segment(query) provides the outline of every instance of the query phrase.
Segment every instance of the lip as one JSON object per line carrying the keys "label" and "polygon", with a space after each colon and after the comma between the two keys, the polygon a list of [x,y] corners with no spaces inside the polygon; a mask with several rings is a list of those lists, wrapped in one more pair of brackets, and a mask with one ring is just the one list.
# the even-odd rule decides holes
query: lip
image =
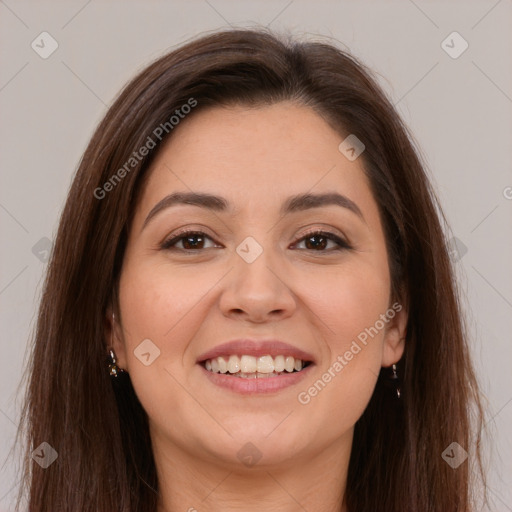
{"label": "lip", "polygon": [[235,377],[220,373],[214,373],[205,369],[201,364],[199,366],[201,370],[212,383],[218,386],[240,394],[255,394],[272,393],[297,384],[305,378],[311,370],[314,364],[310,364],[301,371],[272,377],[247,379],[239,377]]}
{"label": "lip", "polygon": [[274,357],[278,355],[289,356],[306,361],[311,363],[315,362],[314,357],[310,354],[292,345],[279,340],[266,340],[240,339],[230,341],[219,345],[205,352],[198,357],[196,363],[202,363],[207,360],[222,356],[236,355],[240,356],[245,355],[250,355],[256,357],[267,355]]}

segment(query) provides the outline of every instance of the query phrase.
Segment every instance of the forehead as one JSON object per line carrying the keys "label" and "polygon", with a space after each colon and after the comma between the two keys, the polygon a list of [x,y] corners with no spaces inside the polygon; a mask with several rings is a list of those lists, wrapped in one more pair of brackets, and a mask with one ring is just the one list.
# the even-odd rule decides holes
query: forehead
{"label": "forehead", "polygon": [[279,200],[284,196],[308,192],[328,192],[336,190],[364,202],[368,200],[369,189],[362,165],[362,158],[351,162],[337,149],[345,136],[336,131],[318,114],[311,108],[287,102],[252,108],[246,106],[214,107],[197,112],[182,121],[165,145],[160,150],[152,165],[142,198],[142,209],[146,209],[172,191],[200,191],[228,197],[232,213],[236,214],[246,207]]}

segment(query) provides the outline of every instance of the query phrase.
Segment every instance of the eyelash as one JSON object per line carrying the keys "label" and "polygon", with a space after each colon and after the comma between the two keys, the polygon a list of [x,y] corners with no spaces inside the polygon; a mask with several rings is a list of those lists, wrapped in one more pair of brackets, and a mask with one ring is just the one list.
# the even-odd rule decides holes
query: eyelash
{"label": "eyelash", "polygon": [[[173,247],[176,243],[185,238],[193,236],[196,236],[213,240],[213,239],[203,232],[190,230],[179,233],[175,236],[163,242],[160,247],[163,250],[178,251],[191,253],[194,252],[199,252],[205,249],[184,249]],[[333,233],[320,230],[314,230],[314,231],[304,234],[296,243],[302,242],[308,238],[317,236],[321,236],[335,242],[339,247],[334,249],[318,251],[311,249],[305,249],[314,252],[329,252],[345,250],[349,250],[353,248],[344,240]]]}

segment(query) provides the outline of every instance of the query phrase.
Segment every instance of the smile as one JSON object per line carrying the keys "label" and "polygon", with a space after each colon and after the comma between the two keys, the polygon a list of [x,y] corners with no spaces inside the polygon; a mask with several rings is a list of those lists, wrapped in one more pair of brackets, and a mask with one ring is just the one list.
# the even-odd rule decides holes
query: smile
{"label": "smile", "polygon": [[278,355],[273,356],[267,355],[257,356],[232,354],[228,356],[221,356],[205,360],[199,365],[210,382],[221,388],[241,394],[261,394],[274,393],[299,383],[314,366],[312,362],[290,356]]}
{"label": "smile", "polygon": [[258,357],[247,355],[229,355],[231,356],[217,357],[204,361],[204,366],[207,371],[218,374],[226,374],[235,377],[248,379],[261,378],[268,378],[301,371],[308,366],[309,362],[290,356],[278,355],[273,357],[270,355],[265,355]]}

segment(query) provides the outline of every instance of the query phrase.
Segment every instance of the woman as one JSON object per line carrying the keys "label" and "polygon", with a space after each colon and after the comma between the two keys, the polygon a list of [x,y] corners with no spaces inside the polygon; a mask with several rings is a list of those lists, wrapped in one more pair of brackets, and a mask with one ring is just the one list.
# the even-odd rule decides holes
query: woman
{"label": "woman", "polygon": [[128,84],[106,114],[84,154],[67,199],[49,268],[38,320],[24,420],[29,442],[26,484],[30,511],[193,511],[264,510],[332,512],[472,511],[473,468],[481,472],[479,445],[482,408],[468,352],[455,283],[435,197],[404,124],[369,72],[348,54],[322,43],[285,41],[265,31],[232,30],[200,38],[156,60]]}

